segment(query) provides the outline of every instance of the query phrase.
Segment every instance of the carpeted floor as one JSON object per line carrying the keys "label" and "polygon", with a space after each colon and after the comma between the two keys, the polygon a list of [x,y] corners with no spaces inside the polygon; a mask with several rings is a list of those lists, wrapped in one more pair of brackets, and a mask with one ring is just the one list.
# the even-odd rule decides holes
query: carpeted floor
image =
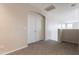
{"label": "carpeted floor", "polygon": [[60,43],[50,40],[46,41],[40,41],[35,43],[29,44],[30,45],[26,48],[22,49],[21,50],[10,53],[7,55],[77,55],[78,53],[78,49],[77,51],[78,46],[79,45],[65,42]]}

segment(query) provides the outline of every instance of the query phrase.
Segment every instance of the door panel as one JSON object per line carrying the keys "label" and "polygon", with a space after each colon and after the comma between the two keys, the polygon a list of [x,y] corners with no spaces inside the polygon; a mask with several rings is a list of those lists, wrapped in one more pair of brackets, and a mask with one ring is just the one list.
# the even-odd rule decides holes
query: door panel
{"label": "door panel", "polygon": [[41,40],[41,16],[37,15],[36,24],[35,26],[36,30],[36,37],[37,41]]}
{"label": "door panel", "polygon": [[33,15],[29,15],[28,22],[28,38],[27,42],[30,43],[35,41],[35,19]]}

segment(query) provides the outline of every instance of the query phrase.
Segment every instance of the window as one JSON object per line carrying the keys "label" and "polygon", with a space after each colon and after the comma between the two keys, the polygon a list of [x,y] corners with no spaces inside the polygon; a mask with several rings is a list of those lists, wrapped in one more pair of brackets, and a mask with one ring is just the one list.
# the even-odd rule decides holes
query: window
{"label": "window", "polygon": [[57,24],[57,28],[60,29],[79,29],[79,23],[66,23],[62,24]]}
{"label": "window", "polygon": [[66,28],[66,24],[62,24],[62,29],[65,29]]}
{"label": "window", "polygon": [[73,25],[74,24],[58,24],[58,29],[72,29]]}
{"label": "window", "polygon": [[72,29],[72,24],[67,24],[67,29]]}

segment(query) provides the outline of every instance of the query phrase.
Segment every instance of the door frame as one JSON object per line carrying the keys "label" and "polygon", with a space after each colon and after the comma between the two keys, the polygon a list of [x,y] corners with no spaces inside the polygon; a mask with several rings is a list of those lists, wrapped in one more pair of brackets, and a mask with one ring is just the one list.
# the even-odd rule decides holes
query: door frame
{"label": "door frame", "polygon": [[[46,20],[45,16],[37,12],[28,12],[27,17],[27,41],[29,39],[28,36],[29,38],[28,33],[29,33],[28,30],[28,18],[30,13],[35,13],[42,16],[44,21],[44,40],[43,38],[44,41],[46,37],[45,36],[46,36],[45,31],[46,33],[45,28],[46,30],[45,26],[46,28],[45,24],[46,26],[45,22],[46,24]],[[28,43],[26,44],[32,44],[30,43],[26,42]],[[33,43],[34,43],[34,42],[33,41]]]}

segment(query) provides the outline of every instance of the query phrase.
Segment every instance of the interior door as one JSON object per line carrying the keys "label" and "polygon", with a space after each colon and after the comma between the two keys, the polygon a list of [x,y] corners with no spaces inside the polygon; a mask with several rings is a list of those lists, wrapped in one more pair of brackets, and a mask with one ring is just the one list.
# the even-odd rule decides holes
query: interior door
{"label": "interior door", "polygon": [[28,17],[28,41],[27,39],[28,44],[31,43],[39,41],[44,39],[43,36],[44,38],[44,33],[43,35],[44,31],[44,25],[42,20],[44,20],[42,16],[38,14],[34,13],[30,13]]}
{"label": "interior door", "polygon": [[34,33],[36,33],[36,37],[37,41],[45,39],[43,38],[45,34],[44,31],[44,23],[43,25],[44,21],[42,20],[44,20],[42,16],[41,15],[37,15],[36,13],[36,17],[35,28],[36,32]]}
{"label": "interior door", "polygon": [[30,43],[35,42],[35,38],[36,40],[35,35],[35,17],[34,16],[30,14],[28,17],[28,38],[27,42]]}

